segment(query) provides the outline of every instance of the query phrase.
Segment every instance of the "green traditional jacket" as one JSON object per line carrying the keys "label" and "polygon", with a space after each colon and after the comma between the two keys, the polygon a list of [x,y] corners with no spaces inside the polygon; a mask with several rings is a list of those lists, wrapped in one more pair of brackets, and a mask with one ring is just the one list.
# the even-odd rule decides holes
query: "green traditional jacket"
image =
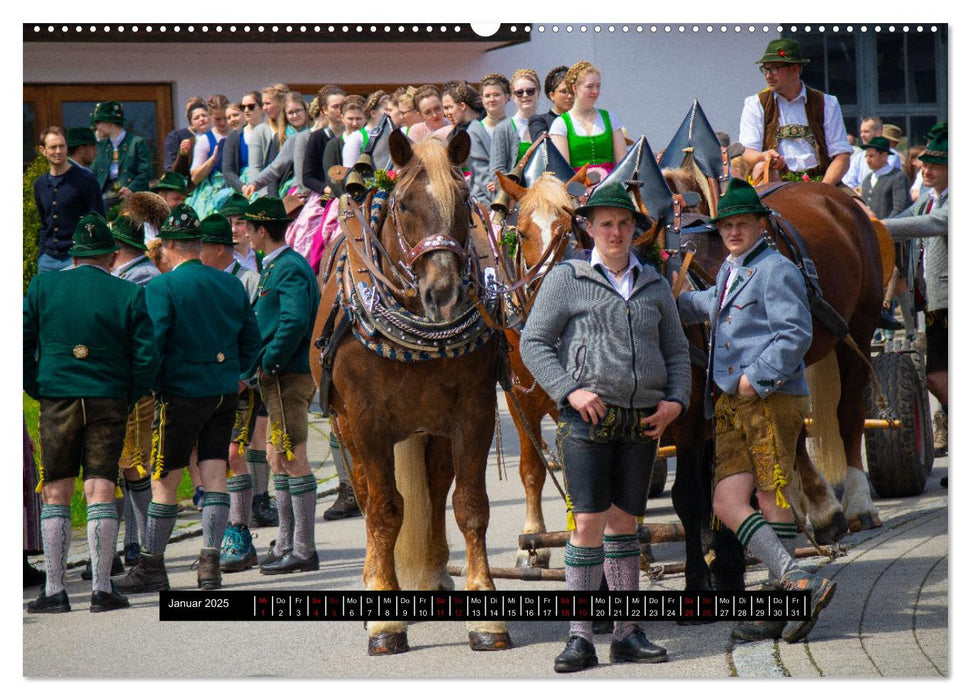
{"label": "green traditional jacket", "polygon": [[159,366],[159,358],[142,288],[91,265],[82,265],[62,271],[35,276],[30,283],[23,305],[23,388],[32,397],[58,398],[81,397],[126,398],[131,402],[150,392]]}
{"label": "green traditional jacket", "polygon": [[298,373],[310,374],[309,352],[320,295],[315,276],[311,267],[301,254],[288,247],[271,260],[264,259],[260,285],[254,307],[262,336],[262,345],[258,366],[271,375]]}
{"label": "green traditional jacket", "polygon": [[[152,172],[150,149],[144,139],[128,131],[118,146],[118,187],[127,187],[134,192],[148,190]],[[91,168],[103,190],[109,175],[113,154],[113,149],[110,139],[101,139],[96,145],[96,156]]]}
{"label": "green traditional jacket", "polygon": [[184,262],[170,272],[156,277],[145,288],[147,308],[154,325],[156,343],[163,360],[155,389],[183,397],[194,398],[237,393],[239,380],[249,378],[253,373],[260,342],[259,330],[248,296],[239,280],[226,272],[205,266],[197,259]]}

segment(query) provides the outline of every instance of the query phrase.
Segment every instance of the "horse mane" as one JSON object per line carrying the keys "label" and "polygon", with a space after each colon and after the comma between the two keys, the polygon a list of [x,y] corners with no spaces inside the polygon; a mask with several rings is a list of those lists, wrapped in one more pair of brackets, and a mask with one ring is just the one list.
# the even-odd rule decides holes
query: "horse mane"
{"label": "horse mane", "polygon": [[[450,162],[445,145],[438,138],[429,138],[412,145],[414,156],[421,162],[433,193],[432,197],[438,206],[440,213],[448,228],[453,225],[457,208],[459,189],[456,185],[457,179],[453,164]],[[410,184],[423,169],[413,161],[404,169],[398,184],[404,187]]]}
{"label": "horse mane", "polygon": [[662,173],[671,191],[678,195],[689,191],[698,193],[703,198],[698,207],[699,212],[709,216],[715,209],[715,202],[712,202],[707,180],[701,172],[693,159],[686,159],[686,163],[678,168],[665,168]]}
{"label": "horse mane", "polygon": [[571,200],[562,182],[555,176],[545,172],[526,192],[519,203],[520,210],[526,213],[536,213],[556,218],[562,213],[563,208],[571,208]]}

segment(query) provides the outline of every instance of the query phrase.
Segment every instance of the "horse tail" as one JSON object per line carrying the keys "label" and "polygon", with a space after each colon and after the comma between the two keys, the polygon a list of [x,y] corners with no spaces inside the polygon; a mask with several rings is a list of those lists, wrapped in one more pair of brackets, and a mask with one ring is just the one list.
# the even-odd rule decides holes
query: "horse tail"
{"label": "horse tail", "polygon": [[425,458],[425,452],[428,436],[416,434],[394,446],[394,455],[396,487],[403,500],[403,522],[396,541],[394,554],[397,579],[402,590],[439,590],[444,570],[441,555],[441,546],[445,546],[447,553],[447,543],[431,543],[432,507]]}
{"label": "horse tail", "polygon": [[841,387],[839,369],[835,353],[832,351],[820,360],[806,368],[805,374],[810,391],[810,412],[813,419],[808,431],[807,448],[814,464],[830,484],[842,483],[846,475],[847,463],[836,410],[840,399]]}

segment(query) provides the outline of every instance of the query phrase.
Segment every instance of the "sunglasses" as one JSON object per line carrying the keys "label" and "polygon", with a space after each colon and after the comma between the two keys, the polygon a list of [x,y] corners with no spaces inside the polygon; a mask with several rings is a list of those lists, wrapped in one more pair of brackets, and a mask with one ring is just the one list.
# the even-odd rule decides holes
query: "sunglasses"
{"label": "sunglasses", "polygon": [[521,97],[532,96],[536,94],[537,90],[536,88],[529,88],[527,89],[515,90],[513,94],[518,97],[523,98]]}
{"label": "sunglasses", "polygon": [[241,106],[244,111],[253,111],[257,109],[258,105],[251,103],[247,104],[242,104]]}

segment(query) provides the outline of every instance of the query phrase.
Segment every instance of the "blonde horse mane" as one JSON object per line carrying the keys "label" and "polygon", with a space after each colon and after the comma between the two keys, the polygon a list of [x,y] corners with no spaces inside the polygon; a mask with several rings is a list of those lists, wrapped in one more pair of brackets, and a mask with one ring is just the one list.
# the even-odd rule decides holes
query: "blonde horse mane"
{"label": "blonde horse mane", "polygon": [[[449,230],[453,224],[458,201],[456,182],[456,175],[453,164],[450,162],[446,148],[442,141],[436,138],[428,138],[412,145],[414,157],[421,161],[432,191],[432,198],[436,203],[443,220]],[[415,179],[423,168],[417,167],[413,159],[403,170],[399,185],[404,188]]]}
{"label": "blonde horse mane", "polygon": [[565,186],[555,175],[545,173],[529,187],[519,203],[520,211],[531,216],[533,212],[546,216],[558,217],[562,212],[563,208],[570,208],[572,203]]}

